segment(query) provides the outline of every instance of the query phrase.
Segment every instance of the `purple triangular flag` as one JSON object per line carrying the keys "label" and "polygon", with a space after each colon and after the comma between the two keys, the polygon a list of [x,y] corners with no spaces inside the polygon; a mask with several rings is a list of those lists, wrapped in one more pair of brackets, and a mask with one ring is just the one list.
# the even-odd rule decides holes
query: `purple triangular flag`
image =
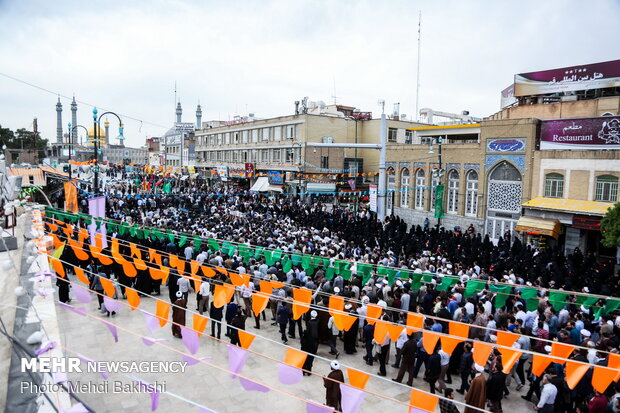
{"label": "purple triangular flag", "polygon": [[142,310],[144,314],[146,319],[146,323],[147,327],[151,332],[152,333],[156,331],[160,328],[159,319],[152,314],[149,313]]}
{"label": "purple triangular flag", "polygon": [[181,326],[182,341],[185,346],[191,354],[195,354],[197,352],[199,345],[199,340],[197,332],[191,329],[186,328],[185,326]]}
{"label": "purple triangular flag", "polygon": [[108,312],[116,312],[120,309],[122,305],[117,301],[106,296],[104,296],[103,301],[104,301],[104,305],[105,307]]}
{"label": "purple triangular flag", "polygon": [[35,351],[35,355],[38,355],[36,356],[43,354],[52,349],[55,348],[55,347],[57,343],[53,341],[48,341],[44,344],[42,344],[40,348]]}
{"label": "purple triangular flag", "polygon": [[111,333],[113,335],[115,342],[118,342],[118,336],[117,327],[113,324],[103,321],[102,321]]}
{"label": "purple triangular flag", "polygon": [[166,341],[169,339],[161,338],[156,339],[158,338],[143,337],[142,340],[144,344],[150,347],[151,346],[157,342]]}
{"label": "purple triangular flag", "polygon": [[244,349],[240,347],[234,346],[229,344],[227,346],[228,350],[229,368],[230,373],[231,371],[231,378],[236,379],[237,375],[233,373],[239,373],[242,369],[247,359],[249,353]]}
{"label": "purple triangular flag", "polygon": [[340,386],[342,398],[341,397],[342,413],[355,413],[359,410],[365,394],[362,390],[341,383]]}
{"label": "purple triangular flag", "polygon": [[182,358],[190,366],[192,366],[199,363],[202,360],[209,360],[213,358],[211,357],[205,357],[197,358],[190,356],[184,354]]}
{"label": "purple triangular flag", "polygon": [[320,403],[309,400],[306,400],[306,413],[333,413],[334,409],[328,406],[325,406]]}
{"label": "purple triangular flag", "polygon": [[85,316],[86,312],[86,311],[84,308],[80,307],[75,307],[71,305],[57,301],[57,304],[61,306],[82,316]]}
{"label": "purple triangular flag", "polygon": [[248,380],[241,377],[239,377],[239,380],[243,388],[247,391],[252,391],[269,392],[270,390],[269,388],[262,385],[253,381]]}
{"label": "purple triangular flag", "polygon": [[303,377],[302,374],[302,370],[298,368],[282,363],[278,363],[278,376],[281,383],[288,385],[293,385],[301,381]]}
{"label": "purple triangular flag", "polygon": [[152,411],[156,411],[158,407],[160,393],[158,391],[154,391],[150,393],[151,399],[151,409]]}
{"label": "purple triangular flag", "polygon": [[91,302],[92,298],[91,294],[90,294],[88,289],[85,288],[80,286],[74,285],[73,292],[77,300],[82,303],[87,303]]}

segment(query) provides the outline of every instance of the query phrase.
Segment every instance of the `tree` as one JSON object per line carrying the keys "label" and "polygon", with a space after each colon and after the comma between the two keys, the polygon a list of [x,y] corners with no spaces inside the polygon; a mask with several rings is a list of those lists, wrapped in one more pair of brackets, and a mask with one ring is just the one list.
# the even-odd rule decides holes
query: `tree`
{"label": "tree", "polygon": [[600,227],[602,234],[602,244],[606,247],[611,247],[611,248],[620,246],[620,203],[616,203],[613,207],[608,210],[604,218],[602,219]]}
{"label": "tree", "polygon": [[36,137],[34,132],[21,128],[14,132],[7,128],[2,128],[0,125],[0,149],[4,144],[10,149],[33,149],[33,145],[37,151],[40,159],[45,158],[45,153],[48,143],[48,139],[42,139],[37,132]]}

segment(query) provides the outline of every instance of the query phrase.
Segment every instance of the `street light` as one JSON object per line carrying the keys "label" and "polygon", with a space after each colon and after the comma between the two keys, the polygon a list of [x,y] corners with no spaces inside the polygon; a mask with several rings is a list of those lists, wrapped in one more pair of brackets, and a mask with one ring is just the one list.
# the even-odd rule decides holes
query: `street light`
{"label": "street light", "polygon": [[94,172],[94,186],[93,186],[95,195],[98,195],[99,189],[98,173],[99,173],[98,157],[99,151],[99,143],[100,139],[98,136],[98,131],[101,118],[105,115],[110,114],[115,116],[119,121],[119,133],[118,140],[124,140],[123,131],[123,123],[120,117],[116,113],[109,111],[103,113],[97,117],[98,111],[96,107],[93,110],[93,120],[94,124],[93,131],[93,143],[95,159]]}
{"label": "street light", "polygon": [[303,165],[302,164],[302,143],[300,142],[296,142],[292,144],[293,151],[297,145],[299,145],[300,151],[299,150],[298,175],[298,196],[301,192],[301,188],[302,170]]}

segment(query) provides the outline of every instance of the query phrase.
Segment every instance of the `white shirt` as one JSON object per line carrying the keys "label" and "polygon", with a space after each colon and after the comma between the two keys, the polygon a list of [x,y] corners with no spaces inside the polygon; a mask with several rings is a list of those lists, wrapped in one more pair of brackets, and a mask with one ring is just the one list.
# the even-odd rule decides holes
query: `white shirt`
{"label": "white shirt", "polygon": [[193,248],[190,246],[189,246],[185,248],[184,253],[186,260],[191,260],[193,256]]}
{"label": "white shirt", "polygon": [[475,307],[474,307],[473,303],[469,302],[467,302],[464,307],[465,307],[466,310],[468,315],[470,315],[474,314]]}
{"label": "white shirt", "polygon": [[210,291],[210,283],[205,281],[203,281],[200,287],[200,291],[199,289],[200,294],[202,297],[206,297],[210,296],[211,292]]}
{"label": "white shirt", "polygon": [[440,355],[440,364],[441,366],[445,366],[449,364],[450,359],[450,355],[443,351],[444,350],[439,350],[438,354]]}
{"label": "white shirt", "polygon": [[401,349],[406,341],[408,340],[407,329],[405,328],[400,334],[396,342],[396,348]]}
{"label": "white shirt", "polygon": [[179,291],[183,293],[185,293],[189,291],[190,283],[188,279],[182,277],[178,279],[177,284],[179,287]]}
{"label": "white shirt", "polygon": [[554,404],[557,393],[557,389],[552,383],[546,383],[543,387],[540,400],[537,406],[540,410],[546,404]]}
{"label": "white shirt", "polygon": [[207,257],[206,253],[203,251],[196,257],[196,261],[197,261],[202,264],[206,259]]}

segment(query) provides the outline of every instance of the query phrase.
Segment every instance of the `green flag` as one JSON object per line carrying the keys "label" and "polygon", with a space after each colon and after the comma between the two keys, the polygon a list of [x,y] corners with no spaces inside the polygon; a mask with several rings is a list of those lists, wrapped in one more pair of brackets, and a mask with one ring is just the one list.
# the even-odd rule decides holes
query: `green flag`
{"label": "green flag", "polygon": [[178,247],[183,247],[187,242],[187,236],[185,235],[181,235],[179,239]]}
{"label": "green flag", "polygon": [[566,303],[565,303],[567,295],[569,294],[555,291],[549,293],[549,302],[553,307],[556,311],[558,311],[564,307]]}
{"label": "green flag", "polygon": [[202,238],[196,235],[193,239],[194,245],[194,251],[198,252],[199,251],[200,251],[202,244]]}
{"label": "green flag", "polygon": [[332,280],[334,277],[334,272],[335,268],[333,267],[328,267],[326,271],[325,278],[328,280]]}
{"label": "green flag", "polygon": [[265,262],[268,266],[272,266],[274,263],[273,255],[273,251],[269,250],[264,250],[264,254]]}
{"label": "green flag", "polygon": [[292,264],[294,265],[298,265],[300,264],[302,259],[301,254],[292,254]]}
{"label": "green flag", "polygon": [[435,206],[435,213],[434,217],[437,218],[443,218],[444,216],[443,203],[444,185],[437,185],[435,195],[436,193]]}
{"label": "green flag", "polygon": [[500,285],[492,284],[489,289],[491,292],[496,294],[495,297],[494,304],[495,308],[503,308],[509,296],[510,292],[513,287],[505,285]]}
{"label": "green flag", "polygon": [[450,288],[455,284],[457,280],[456,279],[452,277],[444,276],[441,283],[436,288],[436,290],[441,291],[446,291]]}
{"label": "green flag", "polygon": [[466,285],[464,296],[466,298],[472,297],[474,295],[479,291],[483,290],[485,288],[486,282],[482,280],[469,280]]}
{"label": "green flag", "polygon": [[293,261],[290,259],[285,255],[282,261],[282,268],[283,272],[287,273],[292,269]]}
{"label": "green flag", "polygon": [[171,184],[170,182],[166,182],[163,187],[163,192],[167,194],[171,193]]}
{"label": "green flag", "polygon": [[216,239],[210,238],[209,238],[208,237],[207,242],[209,248],[212,252],[219,251],[221,247],[220,246]]}

